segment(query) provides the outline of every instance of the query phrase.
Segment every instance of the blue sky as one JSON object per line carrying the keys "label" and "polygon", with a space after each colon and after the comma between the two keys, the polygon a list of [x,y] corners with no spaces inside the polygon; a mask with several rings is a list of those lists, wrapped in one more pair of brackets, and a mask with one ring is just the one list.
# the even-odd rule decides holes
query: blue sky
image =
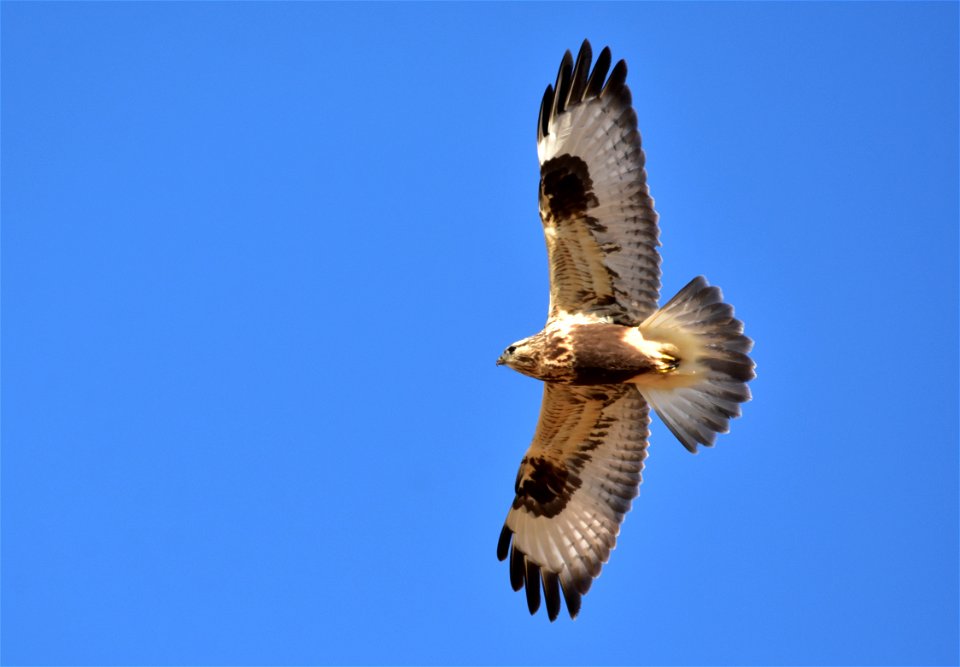
{"label": "blue sky", "polygon": [[[166,4],[6,2],[2,6],[2,657],[5,664],[955,664],[958,660],[958,91],[958,4]],[[715,449],[692,456],[655,420],[645,481],[616,550],[575,621],[530,617],[494,552],[520,458],[534,429],[541,389],[537,382],[493,365],[505,345],[542,327],[547,303],[546,259],[537,215],[535,129],[539,101],[563,54],[586,38],[626,60],[662,228],[665,297],[700,273],[721,286],[756,341],[754,400]]]}

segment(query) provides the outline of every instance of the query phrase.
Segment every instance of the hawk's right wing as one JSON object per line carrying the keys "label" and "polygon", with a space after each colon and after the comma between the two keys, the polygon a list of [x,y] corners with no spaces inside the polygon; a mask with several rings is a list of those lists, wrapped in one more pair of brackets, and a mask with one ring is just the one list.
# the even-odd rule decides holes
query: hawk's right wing
{"label": "hawk's right wing", "polygon": [[551,287],[549,320],[567,313],[581,313],[625,325],[637,325],[656,309],[660,287],[659,230],[653,200],[649,195],[636,113],[631,104],[631,93],[626,84],[626,64],[621,59],[606,78],[612,59],[608,48],[603,49],[591,73],[592,52],[588,41],[584,41],[574,65],[570,51],[564,55],[554,87],[548,86],[543,97],[538,124],[538,154],[541,167],[540,210],[547,245]]}

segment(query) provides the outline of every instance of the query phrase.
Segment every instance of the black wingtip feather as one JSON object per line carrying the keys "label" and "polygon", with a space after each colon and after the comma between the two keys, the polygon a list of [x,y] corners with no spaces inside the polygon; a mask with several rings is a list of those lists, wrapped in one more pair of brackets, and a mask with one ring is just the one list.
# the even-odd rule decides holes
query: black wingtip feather
{"label": "black wingtip feather", "polygon": [[529,611],[531,615],[535,614],[540,605],[540,569],[538,565],[528,559],[526,562],[526,597]]}
{"label": "black wingtip feather", "polygon": [[545,91],[542,99],[538,121],[538,142],[544,138],[548,133],[549,122],[550,118],[550,113],[553,103],[553,94],[554,90],[552,86],[548,85]]}
{"label": "black wingtip feather", "polygon": [[615,66],[600,95],[602,97],[609,95],[623,95],[625,91],[629,94],[626,84],[627,68],[625,60],[619,60]]}
{"label": "black wingtip feather", "polygon": [[520,590],[524,584],[524,555],[518,550],[515,543],[510,553],[510,581],[512,589],[516,592]]}
{"label": "black wingtip feather", "polygon": [[509,550],[511,539],[513,532],[504,524],[499,539],[497,549],[497,557],[499,561],[504,561],[509,554]]}
{"label": "black wingtip feather", "polygon": [[555,621],[559,614],[561,607],[559,579],[556,573],[542,568],[541,572],[544,595],[548,616],[551,622]]}
{"label": "black wingtip feather", "polygon": [[564,584],[561,579],[561,588],[570,618],[575,619],[580,611],[581,605],[581,594],[576,590]]}
{"label": "black wingtip feather", "polygon": [[596,63],[590,76],[583,99],[599,96],[603,87],[605,79],[611,63],[612,57],[609,47],[605,47],[601,52],[597,59]]}
{"label": "black wingtip feather", "polygon": [[566,101],[566,97],[570,87],[573,67],[573,58],[571,53],[568,49],[564,54],[559,68],[555,85],[555,92],[551,114],[551,117],[555,117],[564,111]]}
{"label": "black wingtip feather", "polygon": [[571,85],[566,99],[565,108],[569,108],[583,100],[583,96],[586,89],[592,58],[592,50],[588,40],[584,40],[575,62]]}

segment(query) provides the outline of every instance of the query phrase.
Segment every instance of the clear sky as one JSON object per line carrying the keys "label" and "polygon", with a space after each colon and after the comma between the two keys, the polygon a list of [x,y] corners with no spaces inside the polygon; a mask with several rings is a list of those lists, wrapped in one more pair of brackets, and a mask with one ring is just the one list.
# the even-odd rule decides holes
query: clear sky
{"label": "clear sky", "polygon": [[[439,663],[462,664],[956,664],[958,657],[958,4],[930,4],[168,4],[4,2],[2,10],[2,657],[5,664]],[[586,38],[626,60],[662,228],[665,297],[699,273],[721,286],[756,341],[754,399],[716,448],[692,456],[655,420],[645,481],[615,552],[575,621],[530,617],[494,550],[539,408],[540,384],[493,364],[503,347],[543,326],[547,302],[546,260],[538,216],[535,135],[538,104],[565,51]]]}

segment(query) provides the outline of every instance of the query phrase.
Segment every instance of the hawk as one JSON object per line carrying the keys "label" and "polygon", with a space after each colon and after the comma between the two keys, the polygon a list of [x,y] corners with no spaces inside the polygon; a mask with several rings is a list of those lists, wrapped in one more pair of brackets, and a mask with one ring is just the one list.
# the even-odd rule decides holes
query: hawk
{"label": "hawk", "polygon": [[510,583],[516,592],[523,588],[531,615],[539,609],[542,591],[550,621],[557,619],[563,596],[570,618],[577,617],[582,600],[613,549],[623,520],[638,492],[647,447],[650,406],[686,448],[695,453],[699,444],[710,446],[751,397],[746,383],[755,377],[750,340],[719,289],[698,276],[659,309],[660,269],[658,216],[646,182],[645,160],[623,59],[610,70],[611,52],[604,47],[591,71],[592,49],[585,40],[575,61],[567,50],[554,85],[546,87],[536,125],[540,168],[539,207],[549,260],[550,302],[545,329],[506,348],[497,363],[544,382],[543,400],[533,441],[522,460],[515,482],[515,496],[496,547],[499,561],[509,560]]}

